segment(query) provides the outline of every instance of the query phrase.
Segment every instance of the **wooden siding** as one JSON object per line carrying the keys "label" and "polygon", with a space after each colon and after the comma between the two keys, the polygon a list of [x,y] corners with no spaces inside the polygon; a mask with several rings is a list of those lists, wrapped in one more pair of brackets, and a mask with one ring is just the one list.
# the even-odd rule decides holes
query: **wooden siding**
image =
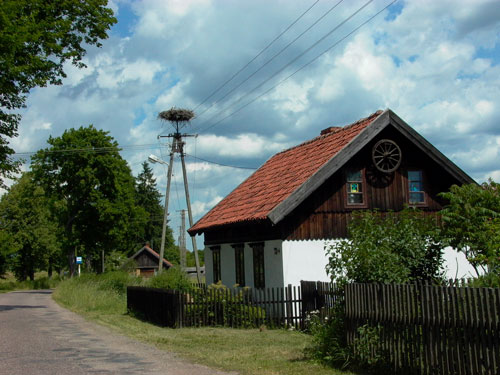
{"label": "wooden siding", "polygon": [[158,259],[153,256],[153,255],[146,251],[144,251],[134,259],[137,262],[138,268],[144,268],[142,267],[149,268],[158,268]]}
{"label": "wooden siding", "polygon": [[[459,182],[428,156],[391,126],[388,126],[355,155],[338,171],[329,178],[312,194],[299,205],[283,220],[275,226],[268,220],[227,225],[217,229],[210,229],[205,232],[205,244],[232,243],[275,239],[296,240],[332,239],[347,236],[347,226],[353,211],[362,209],[386,211],[400,211],[409,203],[407,176],[407,170],[423,170],[426,203],[417,207],[431,214],[441,210],[445,202],[437,196],[440,192],[448,191],[450,186]],[[396,142],[402,150],[402,163],[398,170],[389,175],[382,174],[374,168],[371,158],[372,146],[381,139],[390,139]],[[366,208],[349,207],[346,203],[345,171],[349,169],[363,169],[365,177],[364,187],[366,203]]]}

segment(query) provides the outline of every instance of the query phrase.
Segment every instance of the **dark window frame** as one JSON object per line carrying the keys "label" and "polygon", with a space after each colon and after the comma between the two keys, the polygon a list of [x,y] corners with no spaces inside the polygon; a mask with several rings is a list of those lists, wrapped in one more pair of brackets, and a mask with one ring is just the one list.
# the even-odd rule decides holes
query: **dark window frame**
{"label": "dark window frame", "polygon": [[[408,168],[406,171],[406,185],[407,201],[408,205],[416,207],[423,207],[427,206],[427,202],[428,200],[427,195],[425,189],[425,175],[423,170],[418,168]],[[411,197],[412,193],[417,194],[422,194],[424,200],[420,202],[411,202]],[[422,190],[412,191],[410,189],[412,181],[419,181],[421,185]],[[410,180],[410,172],[420,172],[420,180]]]}
{"label": "dark window frame", "polygon": [[221,250],[220,246],[211,246],[210,249],[212,253],[212,257],[213,279],[213,283],[217,283],[217,282],[221,281]]}
{"label": "dark window frame", "polygon": [[265,270],[264,245],[263,241],[258,243],[251,243],[250,246],[253,252],[253,264],[254,284],[254,288],[265,288]]}
{"label": "dark window frame", "polygon": [[240,243],[242,244],[236,244],[232,245],[233,249],[234,249],[235,259],[235,278],[236,284],[237,284],[242,287],[245,286],[245,263],[244,248],[244,244]]}
{"label": "dark window frame", "polygon": [[[360,168],[352,167],[344,169],[344,188],[343,186],[344,196],[345,208],[367,208],[368,206],[366,190],[366,185],[367,187],[366,181],[365,168]],[[357,194],[361,195],[363,203],[349,203],[349,194]],[[358,193],[353,193],[349,191],[350,183],[357,183],[361,183],[361,191]],[[360,172],[361,176],[361,180],[348,180],[348,175],[353,172]]]}

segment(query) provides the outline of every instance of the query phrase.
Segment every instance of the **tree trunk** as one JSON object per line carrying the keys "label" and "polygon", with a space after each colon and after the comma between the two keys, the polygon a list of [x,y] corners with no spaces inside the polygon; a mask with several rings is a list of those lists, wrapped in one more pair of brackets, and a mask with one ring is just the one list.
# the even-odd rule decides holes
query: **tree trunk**
{"label": "tree trunk", "polygon": [[48,267],[47,274],[48,272],[48,277],[51,278],[53,273],[53,268],[52,263],[53,263],[51,258],[50,257],[48,263]]}
{"label": "tree trunk", "polygon": [[68,260],[70,273],[70,277],[73,277],[75,272],[76,272],[76,263],[75,265],[76,259],[75,261],[76,252],[75,248],[73,248],[69,251],[68,256]]}

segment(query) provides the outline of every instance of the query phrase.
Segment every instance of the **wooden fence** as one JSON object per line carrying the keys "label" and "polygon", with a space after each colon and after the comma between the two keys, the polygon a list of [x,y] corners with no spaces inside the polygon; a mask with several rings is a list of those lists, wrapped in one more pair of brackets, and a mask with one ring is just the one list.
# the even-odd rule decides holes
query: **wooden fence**
{"label": "wooden fence", "polygon": [[[392,367],[391,373],[420,374],[467,374],[496,375],[500,374],[500,289],[420,285],[399,285],[355,284],[345,286],[345,306],[348,343],[352,344],[360,353],[362,343],[370,342],[369,357],[385,357]],[[361,338],[358,329],[365,324],[376,329],[379,335],[378,340],[371,341]]]}
{"label": "wooden fence", "polygon": [[127,287],[127,310],[132,311],[148,320],[160,325],[172,327],[224,326],[237,328],[244,327],[257,327],[264,325],[271,327],[292,327],[296,329],[303,329],[308,312],[315,310],[322,312],[323,317],[328,315],[335,299],[335,289],[331,284],[318,282],[302,282],[301,287],[293,286],[278,288],[253,289],[239,288],[234,289],[200,287],[188,293],[151,288],[137,287]]}

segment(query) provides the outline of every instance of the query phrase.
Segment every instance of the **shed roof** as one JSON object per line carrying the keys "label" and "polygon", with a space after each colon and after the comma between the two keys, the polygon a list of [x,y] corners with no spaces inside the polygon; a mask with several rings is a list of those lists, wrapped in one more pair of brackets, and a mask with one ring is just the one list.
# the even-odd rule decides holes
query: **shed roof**
{"label": "shed roof", "polygon": [[327,128],[317,137],[274,155],[254,173],[214,207],[187,231],[192,235],[203,232],[207,229],[234,223],[268,219],[275,224],[280,221],[288,214],[382,130],[389,125],[393,126],[462,183],[470,183],[474,181],[388,108],[385,112],[380,110],[347,126]]}
{"label": "shed roof", "polygon": [[[146,245],[129,258],[134,259],[135,259],[141,254],[144,252],[151,254],[154,258],[158,260],[160,257],[160,255],[155,251],[148,246]],[[163,264],[168,267],[172,267],[174,265],[164,258],[163,260]]]}

